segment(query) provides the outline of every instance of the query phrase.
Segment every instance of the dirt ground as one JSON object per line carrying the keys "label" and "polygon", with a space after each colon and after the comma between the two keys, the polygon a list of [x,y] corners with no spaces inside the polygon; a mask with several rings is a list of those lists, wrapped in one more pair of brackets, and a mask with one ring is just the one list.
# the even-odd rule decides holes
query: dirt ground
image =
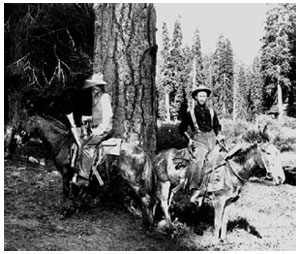
{"label": "dirt ground", "polygon": [[[105,199],[99,205],[82,210],[70,217],[62,219],[61,214],[62,182],[60,174],[56,171],[52,161],[41,148],[34,148],[26,154],[20,153],[12,160],[5,160],[4,187],[4,250],[42,251],[51,250],[64,251],[68,250],[85,251],[138,251],[217,250],[285,251],[296,250],[296,186],[285,184],[278,186],[269,186],[256,179],[246,184],[240,198],[232,209],[228,226],[228,240],[223,243],[212,243],[213,219],[212,211],[207,205],[197,210],[185,201],[189,198],[184,194],[180,194],[174,199],[178,201],[173,208],[172,216],[176,221],[172,229],[157,228],[153,230],[146,230],[142,225],[140,218],[129,213],[121,202]],[[46,157],[45,166],[28,161],[28,153],[35,154],[36,157]]]}

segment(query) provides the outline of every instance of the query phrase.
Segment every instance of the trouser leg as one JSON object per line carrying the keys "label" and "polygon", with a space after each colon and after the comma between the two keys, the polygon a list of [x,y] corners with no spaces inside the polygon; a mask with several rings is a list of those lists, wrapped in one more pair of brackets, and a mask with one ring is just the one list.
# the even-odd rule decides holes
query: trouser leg
{"label": "trouser leg", "polygon": [[94,164],[95,163],[96,163],[98,148],[100,144],[104,139],[108,137],[109,133],[107,132],[102,133],[104,134],[91,136],[83,145],[80,152],[79,165],[79,170],[78,175],[79,175],[84,178],[88,179],[90,174],[90,172]]}

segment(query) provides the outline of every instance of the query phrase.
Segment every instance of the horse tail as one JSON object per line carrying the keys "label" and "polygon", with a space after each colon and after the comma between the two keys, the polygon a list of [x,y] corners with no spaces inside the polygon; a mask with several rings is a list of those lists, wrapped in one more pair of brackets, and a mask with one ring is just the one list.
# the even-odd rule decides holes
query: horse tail
{"label": "horse tail", "polygon": [[153,188],[154,180],[154,175],[153,173],[151,160],[148,154],[145,153],[145,156],[146,160],[144,166],[142,178],[145,184],[145,189],[146,187],[147,192],[151,192]]}

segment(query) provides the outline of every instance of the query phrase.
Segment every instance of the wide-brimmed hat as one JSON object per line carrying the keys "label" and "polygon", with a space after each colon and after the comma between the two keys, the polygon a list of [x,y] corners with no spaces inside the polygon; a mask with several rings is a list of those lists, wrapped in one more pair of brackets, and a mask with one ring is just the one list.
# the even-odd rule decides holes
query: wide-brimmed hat
{"label": "wide-brimmed hat", "polygon": [[212,91],[207,87],[203,85],[198,86],[197,89],[196,87],[192,93],[192,98],[195,99],[196,99],[195,97],[197,96],[198,92],[202,91],[206,92],[208,97],[209,97]]}
{"label": "wide-brimmed hat", "polygon": [[95,73],[97,74],[93,74],[90,78],[85,80],[85,85],[84,83],[83,89],[86,89],[94,86],[101,85],[107,85],[107,81],[106,83],[103,79],[103,74],[101,73]]}

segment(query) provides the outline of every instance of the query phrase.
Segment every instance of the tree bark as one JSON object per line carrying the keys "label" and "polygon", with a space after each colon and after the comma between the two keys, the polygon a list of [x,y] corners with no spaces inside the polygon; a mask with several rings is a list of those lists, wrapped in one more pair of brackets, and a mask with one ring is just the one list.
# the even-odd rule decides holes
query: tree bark
{"label": "tree bark", "polygon": [[92,71],[97,72],[102,72],[106,81],[109,83],[108,90],[112,97],[112,102],[114,114],[113,126],[115,135],[123,138],[127,141],[137,144],[144,148],[148,153],[153,154],[156,148],[156,134],[157,100],[155,83],[156,65],[156,56],[157,48],[155,36],[156,30],[156,16],[153,4],[135,4],[122,3],[118,4],[94,4],[95,18],[94,66]]}

